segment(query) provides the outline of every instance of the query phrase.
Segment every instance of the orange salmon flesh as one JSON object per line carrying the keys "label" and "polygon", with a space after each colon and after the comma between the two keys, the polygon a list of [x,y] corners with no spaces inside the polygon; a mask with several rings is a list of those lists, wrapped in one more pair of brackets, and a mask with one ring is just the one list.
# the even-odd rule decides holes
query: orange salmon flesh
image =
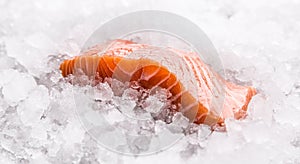
{"label": "orange salmon flesh", "polygon": [[[168,68],[153,60],[144,58],[136,59],[126,58],[126,55],[139,49],[143,48],[147,48],[148,45],[140,44],[125,40],[114,40],[110,47],[104,51],[105,45],[100,44],[88,50],[81,55],[65,61],[60,65],[60,69],[64,78],[71,74],[76,75],[75,71],[79,69],[83,73],[89,77],[94,77],[95,81],[106,78],[113,78],[123,82],[129,81],[132,82],[137,82],[142,87],[148,89],[159,87],[163,88],[170,92],[173,95],[168,99],[177,107],[177,111],[181,112],[194,123],[200,124],[204,124],[212,126],[216,124],[223,125],[224,123],[224,119],[232,117],[236,119],[242,118],[246,116],[247,107],[251,99],[257,92],[253,87],[247,86],[241,86],[227,81],[209,68],[200,58],[197,54],[169,48],[168,49],[174,52],[186,62],[196,80],[198,89],[198,97],[194,97],[184,86],[175,73],[169,71]],[[215,106],[210,104],[214,104],[214,96],[217,93],[224,95],[223,101],[219,104],[221,111],[217,112],[214,110]],[[223,89],[213,90],[219,86],[223,86]]]}

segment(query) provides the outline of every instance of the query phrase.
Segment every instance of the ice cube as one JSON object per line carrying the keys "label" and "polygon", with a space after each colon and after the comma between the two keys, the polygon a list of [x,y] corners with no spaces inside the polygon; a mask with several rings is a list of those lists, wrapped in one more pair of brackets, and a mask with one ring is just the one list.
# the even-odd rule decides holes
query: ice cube
{"label": "ice cube", "polygon": [[0,70],[9,69],[14,67],[16,63],[15,59],[11,57],[3,56],[0,55]]}
{"label": "ice cube", "polygon": [[47,158],[44,154],[40,153],[34,153],[31,160],[30,159],[30,163],[35,164],[40,164],[41,163],[46,164],[50,164],[50,163],[47,159]]}
{"label": "ice cube", "polygon": [[24,73],[20,73],[16,71],[11,71],[9,72],[13,74],[7,78],[11,78],[3,87],[2,92],[4,96],[4,98],[8,103],[13,105],[20,101],[25,99],[28,95],[31,90],[36,86],[36,83],[32,76],[31,76],[28,74]]}
{"label": "ice cube", "polygon": [[129,89],[125,89],[122,95],[122,99],[125,100],[130,100],[137,101],[139,97],[140,97],[142,93],[136,90],[137,89],[127,88]]}
{"label": "ice cube", "polygon": [[151,142],[151,137],[147,136],[146,136],[140,135],[142,136],[127,136],[127,139],[128,145],[130,149],[133,154],[137,154],[147,151],[149,148],[149,146]]}
{"label": "ice cube", "polygon": [[63,42],[59,49],[59,53],[62,54],[66,54],[70,56],[75,56],[79,54],[80,54],[80,45],[79,47],[78,43],[74,42],[76,41],[72,39],[67,39],[69,40],[64,41],[64,44]]}
{"label": "ice cube", "polygon": [[270,135],[271,135],[270,126],[265,123],[266,122],[260,121],[253,121],[249,122],[243,126],[243,130],[242,131],[247,142],[255,143],[258,144],[262,144],[269,141]]}
{"label": "ice cube", "polygon": [[11,69],[5,69],[7,70],[0,71],[0,73],[1,77],[5,77],[6,78],[1,78],[0,80],[0,86],[2,87],[12,81],[12,79],[16,77],[18,75],[18,71]]}
{"label": "ice cube", "polygon": [[46,50],[50,50],[54,48],[54,43],[49,37],[49,36],[44,33],[40,32],[35,32],[37,33],[34,33],[28,36],[24,39],[26,43],[27,44],[35,48]]}
{"label": "ice cube", "polygon": [[37,86],[36,88],[32,89],[32,91],[28,94],[28,98],[23,101],[18,107],[17,110],[21,120],[25,125],[33,125],[37,124],[41,121],[40,119],[43,114],[43,112],[47,109],[50,102],[50,101],[47,88],[43,86]]}
{"label": "ice cube", "polygon": [[105,120],[111,124],[111,125],[116,123],[124,121],[126,119],[125,115],[127,115],[120,112],[120,111],[116,109],[113,109],[109,111],[107,115],[104,116]]}
{"label": "ice cube", "polygon": [[131,100],[120,98],[115,98],[116,101],[115,102],[117,103],[118,107],[117,107],[119,111],[121,111],[124,116],[131,118],[137,118],[138,116],[139,115],[135,112],[134,108],[135,110],[136,104],[136,100]]}
{"label": "ice cube", "polygon": [[14,164],[15,162],[9,158],[6,154],[2,153],[0,155],[0,163],[7,164]]}
{"label": "ice cube", "polygon": [[146,110],[148,112],[156,114],[157,113],[159,113],[162,109],[164,105],[164,103],[160,101],[157,97],[153,96],[149,96],[145,101],[146,107],[143,109]]}
{"label": "ice cube", "polygon": [[66,127],[63,131],[62,134],[63,134],[63,138],[65,142],[65,144],[70,145],[72,145],[76,143],[81,143],[84,137],[85,131],[82,127],[82,126],[79,120],[75,117],[74,117],[70,119],[69,118],[69,122]]}
{"label": "ice cube", "polygon": [[298,121],[299,117],[298,116],[300,115],[300,111],[290,106],[286,107],[291,109],[289,109],[289,112],[284,111],[283,109],[281,110],[277,110],[274,116],[274,117],[278,123],[285,124],[283,123],[288,123],[292,125],[297,126],[300,124]]}
{"label": "ice cube", "polygon": [[300,132],[296,133],[296,134],[294,138],[291,142],[292,145],[297,148],[300,148]]}
{"label": "ice cube", "polygon": [[189,125],[190,124],[189,119],[184,116],[181,112],[176,112],[178,113],[175,113],[172,119],[172,123],[167,125],[168,128],[171,132],[176,133],[182,133]]}
{"label": "ice cube", "polygon": [[45,142],[47,139],[47,131],[51,130],[49,129],[51,128],[46,126],[50,124],[48,124],[44,125],[46,124],[38,123],[40,124],[34,124],[36,125],[32,126],[31,133],[31,137],[42,141],[43,142]]}
{"label": "ice cube", "polygon": [[96,100],[100,100],[104,101],[107,100],[111,100],[113,97],[113,92],[111,88],[108,83],[102,83],[98,84],[94,89],[93,87],[94,94],[93,92],[94,96],[95,101]]}
{"label": "ice cube", "polygon": [[261,94],[254,96],[250,102],[248,106],[248,112],[249,116],[247,117],[254,119],[260,119],[264,120],[267,124],[271,125],[271,124],[273,120],[273,116],[274,112],[272,108],[274,108],[275,107],[273,103],[272,104],[272,99],[268,98],[265,96]]}

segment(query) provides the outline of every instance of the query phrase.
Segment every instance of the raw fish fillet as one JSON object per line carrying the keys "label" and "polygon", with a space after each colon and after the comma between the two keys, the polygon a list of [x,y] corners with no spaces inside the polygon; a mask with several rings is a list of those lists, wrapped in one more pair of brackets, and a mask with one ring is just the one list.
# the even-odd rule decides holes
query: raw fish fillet
{"label": "raw fish fillet", "polygon": [[246,116],[247,107],[252,97],[256,94],[256,90],[252,87],[239,85],[229,82],[224,79],[203,62],[197,54],[193,52],[187,52],[171,48],[166,48],[167,50],[175,53],[178,57],[183,59],[196,80],[198,90],[197,97],[193,96],[186,88],[179,78],[178,80],[175,72],[169,71],[167,67],[152,59],[139,58],[137,59],[127,58],[127,55],[140,49],[147,49],[151,45],[139,44],[125,40],[116,40],[106,44],[100,44],[88,50],[81,55],[65,61],[60,65],[60,69],[64,77],[71,74],[76,75],[77,70],[98,82],[105,78],[114,78],[120,81],[124,82],[128,81],[137,83],[144,88],[151,89],[158,87],[164,88],[173,95],[168,98],[176,107],[176,111],[181,112],[193,122],[199,124],[206,124],[212,126],[216,124],[224,125],[224,119],[232,117],[236,119],[242,118]]}

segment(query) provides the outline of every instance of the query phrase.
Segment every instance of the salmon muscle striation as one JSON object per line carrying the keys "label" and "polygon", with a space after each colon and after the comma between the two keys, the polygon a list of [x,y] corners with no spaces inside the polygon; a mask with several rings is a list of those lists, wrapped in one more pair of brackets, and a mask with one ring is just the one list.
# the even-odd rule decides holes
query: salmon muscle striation
{"label": "salmon muscle striation", "polygon": [[[176,53],[178,57],[182,57],[189,67],[197,81],[198,93],[198,97],[196,98],[187,90],[174,73],[170,72],[167,68],[156,61],[142,58],[136,59],[126,58],[126,55],[141,48],[145,48],[149,45],[139,44],[125,40],[115,40],[109,48],[100,44],[88,50],[81,55],[65,61],[60,65],[60,69],[64,78],[71,74],[76,74],[76,70],[80,70],[81,72],[89,77],[93,77],[97,80],[107,78],[113,78],[122,82],[131,81],[131,82],[136,81],[142,88],[151,89],[157,87],[164,88],[173,95],[169,98],[172,104],[177,106],[177,111],[181,112],[193,122],[199,124],[206,124],[211,126],[216,124],[223,125],[224,118],[233,117],[237,119],[245,117],[248,105],[252,97],[256,94],[256,90],[252,87],[246,86],[241,86],[227,81],[213,71],[204,63],[196,53],[190,53],[170,48],[167,49]],[[222,101],[218,103],[214,103],[214,98],[215,94],[224,95]],[[220,105],[221,112],[214,111],[216,107],[211,104],[216,104]],[[102,55],[97,54],[102,53]]]}

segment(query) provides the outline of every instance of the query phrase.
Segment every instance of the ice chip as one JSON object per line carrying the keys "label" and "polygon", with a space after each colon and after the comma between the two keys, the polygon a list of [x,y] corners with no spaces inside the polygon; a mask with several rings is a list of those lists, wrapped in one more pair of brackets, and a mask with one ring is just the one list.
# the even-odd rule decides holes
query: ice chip
{"label": "ice chip", "polygon": [[17,111],[19,115],[22,122],[26,125],[34,125],[39,123],[40,119],[43,114],[43,112],[47,109],[50,102],[49,96],[48,93],[48,89],[43,86],[38,86],[32,90],[28,95],[28,98],[26,99],[18,106]]}
{"label": "ice chip", "polygon": [[244,126],[242,131],[247,142],[259,144],[264,144],[262,143],[268,142],[269,139],[271,134],[270,131],[269,125],[262,121],[251,121],[251,125],[250,122]]}
{"label": "ice chip", "polygon": [[265,96],[261,94],[256,96],[255,96],[251,102],[250,101],[249,108],[249,117],[257,119],[261,119],[265,121],[266,123],[271,124],[273,120],[273,110],[270,109],[274,108],[274,106],[271,99]]}
{"label": "ice chip", "polygon": [[123,100],[129,99],[127,100],[133,100],[137,101],[140,96],[141,96],[141,92],[137,91],[136,89],[128,88],[129,89],[125,89],[122,95]]}
{"label": "ice chip", "polygon": [[109,113],[106,115],[105,116],[105,120],[111,124],[112,124],[124,121],[125,119],[125,115],[120,112],[120,111],[116,109],[113,109],[107,112]]}
{"label": "ice chip", "polygon": [[94,93],[94,97],[95,95],[94,99],[97,100],[103,100],[101,101],[110,100],[113,98],[113,92],[111,88],[108,84],[109,83],[101,83],[97,85],[95,89],[93,89]]}
{"label": "ice chip", "polygon": [[64,129],[63,133],[63,137],[65,141],[65,144],[72,145],[76,143],[81,143],[84,137],[85,131],[81,126],[80,122],[76,119],[72,118],[74,119],[70,119],[68,124],[67,125],[66,129]]}
{"label": "ice chip", "polygon": [[187,128],[190,123],[188,118],[185,117],[182,113],[178,112],[179,113],[175,113],[172,119],[172,123],[168,124],[168,126],[167,126],[170,131],[174,133],[181,133]]}
{"label": "ice chip", "polygon": [[44,49],[48,50],[52,48],[54,44],[53,42],[45,33],[37,32],[38,33],[34,33],[30,35],[24,39],[26,43],[33,47],[41,49]]}
{"label": "ice chip", "polygon": [[148,112],[152,113],[156,114],[154,113],[159,113],[162,109],[164,105],[165,104],[155,97],[153,96],[149,96],[145,101],[146,107],[143,109],[146,110]]}
{"label": "ice chip", "polygon": [[44,154],[40,153],[34,153],[32,157],[32,161],[31,159],[30,163],[35,164],[40,164],[41,163],[46,164],[50,164],[50,163],[47,159],[47,158]]}
{"label": "ice chip", "polygon": [[[282,104],[279,108],[277,108],[274,114],[274,118],[276,121],[277,122],[283,124],[287,123],[295,126],[299,126],[300,122],[297,120],[299,120],[300,110],[293,106],[293,104],[284,103],[286,104]],[[286,110],[287,108],[289,111],[288,113]]]}
{"label": "ice chip", "polygon": [[3,56],[0,55],[0,70],[9,69],[14,67],[16,63],[15,59],[11,57]]}
{"label": "ice chip", "polygon": [[0,163],[1,163],[5,164],[3,163],[8,164],[14,164],[15,162],[6,155],[7,154],[1,153],[0,156]]}
{"label": "ice chip", "polygon": [[151,142],[151,138],[149,136],[145,136],[141,135],[142,136],[127,136],[127,139],[128,145],[132,153],[137,154],[142,153],[140,152],[147,151],[149,149],[149,145]]}
{"label": "ice chip", "polygon": [[300,132],[299,132],[297,133],[296,134],[296,135],[292,141],[291,142],[292,145],[297,148],[300,148]]}
{"label": "ice chip", "polygon": [[28,95],[31,90],[36,86],[36,83],[32,76],[31,76],[28,74],[24,73],[20,73],[16,71],[9,71],[12,73],[7,82],[3,87],[2,92],[6,101],[11,104],[14,104],[20,101],[25,99]]}
{"label": "ice chip", "polygon": [[31,130],[31,137],[34,138],[35,138],[39,140],[46,141],[47,139],[47,130],[50,130],[50,128],[48,128],[44,125],[46,124],[39,123],[41,124],[35,124]]}

